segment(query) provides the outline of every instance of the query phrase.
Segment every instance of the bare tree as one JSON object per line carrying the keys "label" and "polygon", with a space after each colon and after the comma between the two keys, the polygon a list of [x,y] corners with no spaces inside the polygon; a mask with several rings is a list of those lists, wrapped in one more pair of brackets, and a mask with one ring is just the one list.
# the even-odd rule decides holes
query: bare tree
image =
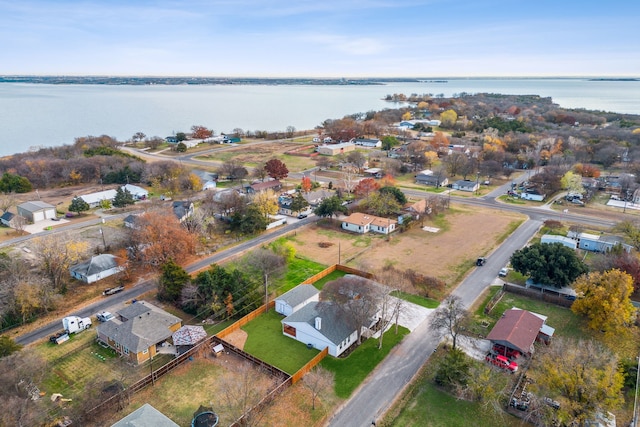
{"label": "bare tree", "polygon": [[264,411],[257,406],[262,399],[270,390],[275,385],[273,379],[266,376],[260,372],[250,363],[247,362],[240,365],[232,366],[226,370],[222,380],[222,396],[221,403],[228,413],[230,413],[234,420],[241,426],[250,427],[259,425],[264,415]]}
{"label": "bare tree", "polygon": [[328,390],[333,387],[334,381],[334,374],[331,372],[319,366],[317,366],[307,373],[303,378],[303,383],[307,389],[311,392],[312,404],[312,410],[315,410],[315,403],[317,398]]}
{"label": "bare tree", "polygon": [[252,272],[260,274],[264,286],[265,298],[265,305],[268,312],[269,292],[269,280],[284,273],[286,264],[286,259],[282,256],[277,254],[270,250],[263,248],[261,248],[249,253],[246,257],[246,267]]}
{"label": "bare tree", "polygon": [[343,169],[342,174],[343,181],[344,185],[344,189],[349,193],[351,193],[358,181],[357,174],[357,168],[353,166],[349,165]]}
{"label": "bare tree", "polygon": [[452,348],[456,349],[457,339],[458,335],[464,330],[464,326],[468,318],[468,313],[464,307],[460,298],[451,294],[442,302],[439,308],[435,313],[430,326],[432,330],[439,331],[444,328],[448,334],[452,337]]}
{"label": "bare tree", "polygon": [[9,208],[17,204],[18,202],[17,197],[16,199],[15,193],[8,193],[6,194],[0,194],[0,209],[2,212],[6,212]]}
{"label": "bare tree", "polygon": [[324,287],[320,295],[321,302],[319,306],[320,312],[327,308],[327,306],[336,307],[339,313],[343,315],[345,321],[353,327],[357,332],[357,344],[360,344],[363,327],[368,328],[374,321],[379,312],[384,289],[376,283],[363,277],[352,275],[346,275],[341,278],[328,282]]}
{"label": "bare tree", "polygon": [[0,359],[0,383],[4,386],[0,387],[0,425],[24,427],[37,425],[41,425],[45,421],[50,421],[46,413],[46,407],[36,401],[40,398],[37,384],[41,383],[44,376],[48,371],[46,364],[35,352],[26,349],[18,353]]}

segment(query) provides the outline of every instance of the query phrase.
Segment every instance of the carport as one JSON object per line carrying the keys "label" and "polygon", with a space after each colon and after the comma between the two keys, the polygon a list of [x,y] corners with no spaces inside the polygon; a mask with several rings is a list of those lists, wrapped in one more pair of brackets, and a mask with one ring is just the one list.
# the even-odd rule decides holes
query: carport
{"label": "carport", "polygon": [[534,343],[544,323],[544,320],[528,311],[514,308],[506,311],[493,328],[486,338],[494,344],[498,344],[527,355],[531,355],[534,350]]}

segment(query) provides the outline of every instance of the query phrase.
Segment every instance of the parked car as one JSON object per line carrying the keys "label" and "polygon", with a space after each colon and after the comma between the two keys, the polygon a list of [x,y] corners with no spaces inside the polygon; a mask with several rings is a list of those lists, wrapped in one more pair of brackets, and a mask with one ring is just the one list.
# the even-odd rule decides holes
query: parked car
{"label": "parked car", "polygon": [[116,317],[111,313],[106,311],[101,312],[103,313],[98,313],[96,316],[98,321],[102,322],[106,322]]}
{"label": "parked car", "polygon": [[304,213],[302,213],[298,215],[297,218],[299,219],[303,219],[308,217],[308,214]]}
{"label": "parked car", "polygon": [[478,257],[476,261],[476,266],[483,266],[486,262],[486,258],[484,257]]}
{"label": "parked car", "polygon": [[498,276],[501,277],[506,277],[508,273],[508,268],[505,267],[500,270]]}

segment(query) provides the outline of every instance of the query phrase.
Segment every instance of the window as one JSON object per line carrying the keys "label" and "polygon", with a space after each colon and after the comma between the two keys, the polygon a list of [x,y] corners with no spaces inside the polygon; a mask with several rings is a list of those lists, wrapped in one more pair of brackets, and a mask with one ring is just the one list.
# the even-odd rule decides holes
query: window
{"label": "window", "polygon": [[147,354],[148,353],[148,349],[146,349],[142,351],[143,354]]}
{"label": "window", "polygon": [[129,353],[129,349],[125,347],[123,347],[124,353],[124,354],[128,355]]}
{"label": "window", "polygon": [[284,333],[285,333],[291,336],[296,337],[296,328],[292,326],[285,324],[284,327]]}

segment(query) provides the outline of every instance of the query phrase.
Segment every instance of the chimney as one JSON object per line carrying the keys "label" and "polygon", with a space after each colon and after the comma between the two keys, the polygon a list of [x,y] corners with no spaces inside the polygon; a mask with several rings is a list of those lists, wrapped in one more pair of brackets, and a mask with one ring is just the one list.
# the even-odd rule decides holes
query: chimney
{"label": "chimney", "polygon": [[321,330],[321,317],[316,317],[315,320],[315,327],[317,330]]}

